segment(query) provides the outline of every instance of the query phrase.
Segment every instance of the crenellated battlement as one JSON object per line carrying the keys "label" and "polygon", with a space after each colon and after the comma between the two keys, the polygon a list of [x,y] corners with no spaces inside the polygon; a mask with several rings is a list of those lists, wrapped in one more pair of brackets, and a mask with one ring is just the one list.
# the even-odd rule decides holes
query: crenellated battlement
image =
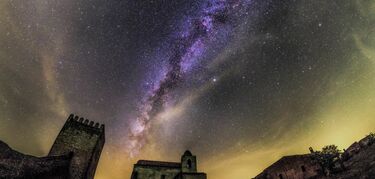
{"label": "crenellated battlement", "polygon": [[88,120],[73,114],[70,114],[67,120],[67,123],[69,123],[73,125],[81,125],[92,128],[97,130],[104,131],[105,125],[100,123]]}
{"label": "crenellated battlement", "polygon": [[70,114],[55,141],[49,153],[49,156],[57,156],[71,152],[73,152],[73,156],[70,168],[71,176],[72,179],[93,179],[100,155],[104,145],[105,141],[105,137],[104,124],[95,123],[95,122],[73,114]]}

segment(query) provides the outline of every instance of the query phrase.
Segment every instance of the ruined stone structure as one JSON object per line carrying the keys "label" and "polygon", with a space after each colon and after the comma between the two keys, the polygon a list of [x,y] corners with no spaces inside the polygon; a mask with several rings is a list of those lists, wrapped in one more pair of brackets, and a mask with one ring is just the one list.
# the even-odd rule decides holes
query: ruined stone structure
{"label": "ruined stone structure", "polygon": [[302,179],[303,178],[311,178],[320,174],[321,172],[321,168],[319,164],[313,160],[313,158],[308,154],[304,155],[300,155],[286,156],[283,157],[279,160],[266,169],[259,175],[254,178],[259,179],[281,179],[298,178]]}
{"label": "ruined stone structure", "polygon": [[157,161],[139,160],[134,166],[132,174],[131,179],[205,179],[207,178],[205,173],[197,172],[197,163],[196,156],[192,155],[191,151],[186,151],[181,158],[181,162],[165,162]]}
{"label": "ruined stone structure", "polygon": [[64,155],[58,156],[36,157],[23,154],[13,150],[4,142],[0,141],[0,178],[11,179],[17,178],[28,179],[32,178],[43,179],[64,179],[69,177],[69,167],[72,156],[71,154]]}
{"label": "ruined stone structure", "polygon": [[105,141],[104,130],[104,125],[94,124],[94,122],[73,115],[70,115],[55,141],[47,157],[36,157],[22,154],[13,150],[7,145],[0,141],[0,178],[19,178],[56,179],[93,179],[102,149]]}
{"label": "ruined stone structure", "polygon": [[[279,160],[267,168],[261,173],[254,178],[257,179],[359,179],[357,178],[370,179],[375,178],[375,148],[374,139],[371,139],[371,136],[368,136],[358,142],[353,143],[341,156],[341,161],[337,161],[335,164],[335,171],[334,171],[328,175],[323,172],[323,168],[321,166],[314,158],[311,154],[287,156],[283,157]],[[342,162],[341,164],[338,162]]]}

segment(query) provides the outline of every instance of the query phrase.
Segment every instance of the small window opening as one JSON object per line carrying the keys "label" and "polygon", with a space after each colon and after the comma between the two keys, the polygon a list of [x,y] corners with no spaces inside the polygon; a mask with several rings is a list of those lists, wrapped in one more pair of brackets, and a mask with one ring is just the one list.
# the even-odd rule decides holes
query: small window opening
{"label": "small window opening", "polygon": [[187,161],[187,168],[190,169],[192,165],[192,163],[190,159]]}
{"label": "small window opening", "polygon": [[166,179],[166,175],[161,175],[161,179]]}
{"label": "small window opening", "polygon": [[305,166],[301,166],[301,168],[302,172],[306,172],[306,170]]}
{"label": "small window opening", "polygon": [[279,174],[279,179],[283,179],[283,175],[281,174]]}

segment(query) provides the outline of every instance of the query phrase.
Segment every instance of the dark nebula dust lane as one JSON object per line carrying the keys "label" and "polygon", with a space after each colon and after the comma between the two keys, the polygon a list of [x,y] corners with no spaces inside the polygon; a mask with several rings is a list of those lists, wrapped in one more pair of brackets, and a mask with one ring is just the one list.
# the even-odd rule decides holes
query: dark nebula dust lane
{"label": "dark nebula dust lane", "polygon": [[139,159],[162,160],[172,161],[179,158],[182,151],[189,149],[198,156],[200,170],[207,172],[210,178],[252,178],[272,162],[284,155],[307,152],[308,147],[319,148],[325,145],[335,143],[342,149],[375,129],[375,30],[375,2],[367,0],[311,0],[187,0],[175,1],[153,0],[102,1],[64,0],[3,0],[0,4],[0,139],[19,151],[39,156],[46,155],[70,112],[106,125],[106,144],[103,151],[96,178],[102,179],[107,178],[113,179],[129,177],[134,163]]}

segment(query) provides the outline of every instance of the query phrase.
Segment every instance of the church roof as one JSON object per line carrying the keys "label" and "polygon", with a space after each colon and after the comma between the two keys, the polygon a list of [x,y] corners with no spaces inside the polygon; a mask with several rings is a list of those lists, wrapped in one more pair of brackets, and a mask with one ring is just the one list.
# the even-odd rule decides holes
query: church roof
{"label": "church roof", "polygon": [[173,162],[156,161],[144,160],[139,160],[136,164],[136,165],[141,166],[158,167],[164,167],[175,168],[179,168],[181,167],[181,163]]}
{"label": "church roof", "polygon": [[312,154],[304,154],[300,155],[296,155],[284,156],[274,163],[269,167],[268,168],[274,167],[280,165],[285,165],[287,163],[295,163],[297,161],[310,161],[312,160],[311,155]]}

